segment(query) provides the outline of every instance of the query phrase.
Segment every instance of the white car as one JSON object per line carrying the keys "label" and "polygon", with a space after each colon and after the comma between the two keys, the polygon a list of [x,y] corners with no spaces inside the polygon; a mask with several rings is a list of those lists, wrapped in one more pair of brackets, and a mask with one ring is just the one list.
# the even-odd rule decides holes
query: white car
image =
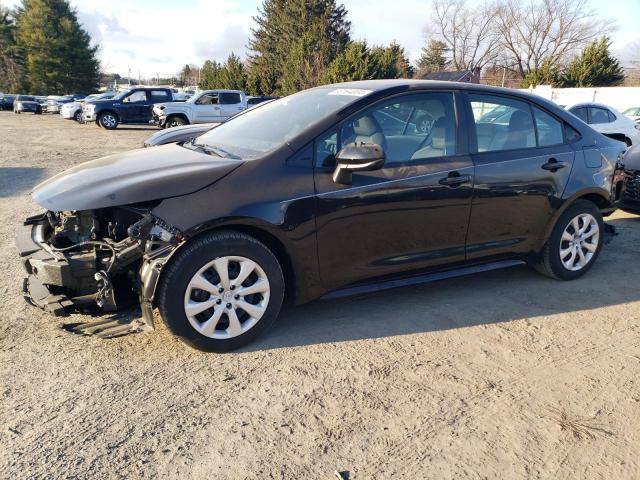
{"label": "white car", "polygon": [[93,100],[103,99],[107,99],[112,98],[115,94],[115,92],[107,92],[99,94],[93,94],[89,95],[83,99],[63,104],[60,108],[60,114],[63,118],[68,119],[73,119],[81,123],[82,117],[82,106],[85,102],[89,102]]}
{"label": "white car", "polygon": [[206,90],[198,93],[185,102],[170,102],[155,105],[153,109],[154,122],[164,128],[193,124],[222,122],[242,111],[247,109],[247,97],[244,92],[237,90]]}
{"label": "white car", "polygon": [[589,125],[595,130],[614,139],[622,141],[628,146],[636,145],[640,144],[640,125],[635,122],[617,110],[607,105],[590,102],[584,102],[565,107],[567,110]]}
{"label": "white car", "polygon": [[640,107],[633,107],[628,109],[623,112],[622,113],[631,119],[636,122],[640,122]]}

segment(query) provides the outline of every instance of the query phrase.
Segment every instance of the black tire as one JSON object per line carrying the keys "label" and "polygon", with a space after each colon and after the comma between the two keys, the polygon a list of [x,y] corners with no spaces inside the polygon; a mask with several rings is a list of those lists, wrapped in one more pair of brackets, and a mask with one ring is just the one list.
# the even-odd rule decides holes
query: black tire
{"label": "black tire", "polygon": [[[603,218],[599,209],[594,203],[587,200],[577,200],[574,204],[569,207],[559,218],[548,240],[540,253],[537,263],[533,265],[541,273],[549,277],[559,280],[573,280],[578,278],[585,274],[593,265],[599,255],[603,245],[605,231]],[[573,219],[580,214],[589,214],[594,217],[597,222],[599,229],[599,235],[597,248],[590,260],[580,270],[571,270],[565,267],[560,257],[561,242],[561,238],[565,230]]]}
{"label": "black tire", "polygon": [[42,114],[42,110],[43,109],[40,108],[36,109],[35,113],[36,115],[40,115]]}
{"label": "black tire", "polygon": [[187,120],[180,116],[174,115],[169,117],[168,117],[165,123],[165,128],[170,128],[180,126],[188,125],[189,123]]}
{"label": "black tire", "polygon": [[118,118],[116,114],[112,112],[104,112],[99,115],[98,120],[98,124],[102,127],[109,130],[113,130],[117,128],[119,122]]}
{"label": "black tire", "polygon": [[82,121],[82,112],[81,110],[77,112],[76,112],[74,116],[74,120],[79,123],[83,122]]}
{"label": "black tire", "polygon": [[[156,298],[156,302],[163,320],[170,330],[183,341],[199,350],[222,353],[236,349],[250,342],[269,329],[279,314],[283,302],[285,286],[282,270],[278,260],[266,246],[251,236],[235,231],[216,231],[199,237],[182,247],[175,255],[163,271]],[[198,270],[216,258],[224,256],[240,256],[248,258],[258,264],[266,274],[270,288],[269,299],[265,312],[253,327],[238,336],[227,339],[216,339],[205,336],[197,331],[188,320],[184,307],[184,299],[189,283]]]}

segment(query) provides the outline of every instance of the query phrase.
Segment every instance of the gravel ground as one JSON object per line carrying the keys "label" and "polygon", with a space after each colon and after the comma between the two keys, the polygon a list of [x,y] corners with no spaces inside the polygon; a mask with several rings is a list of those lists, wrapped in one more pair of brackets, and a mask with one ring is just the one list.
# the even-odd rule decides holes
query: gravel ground
{"label": "gravel ground", "polygon": [[[640,292],[637,283],[640,273],[640,218],[619,212],[608,220],[620,232],[605,248],[597,264],[585,278],[569,283],[554,282],[522,267],[335,301],[320,301],[286,310],[270,334],[243,351],[222,355],[200,353],[173,339],[160,321],[156,332],[106,340],[72,335],[61,329],[62,322],[24,303],[20,291],[22,271],[13,243],[14,230],[24,217],[38,211],[28,193],[41,180],[80,162],[141,145],[151,129],[136,127],[111,132],[50,116],[17,115],[0,111],[0,261],[5,273],[0,276],[0,291],[4,312],[0,326],[0,370],[2,405],[0,412],[0,478],[257,478],[336,479],[335,470],[356,479],[419,478],[640,479]],[[68,323],[90,320],[79,313],[63,320]]]}

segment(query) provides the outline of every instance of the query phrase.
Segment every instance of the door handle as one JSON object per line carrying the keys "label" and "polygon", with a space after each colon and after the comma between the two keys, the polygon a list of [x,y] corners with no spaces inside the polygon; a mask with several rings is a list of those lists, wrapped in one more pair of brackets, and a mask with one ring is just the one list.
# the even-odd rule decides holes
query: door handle
{"label": "door handle", "polygon": [[441,185],[450,186],[458,186],[464,183],[471,182],[471,175],[461,175],[457,172],[451,172],[447,177],[440,179],[438,183]]}
{"label": "door handle", "polygon": [[547,163],[543,164],[541,168],[548,171],[555,172],[560,169],[567,167],[566,163],[562,162],[558,162],[555,158],[550,158]]}

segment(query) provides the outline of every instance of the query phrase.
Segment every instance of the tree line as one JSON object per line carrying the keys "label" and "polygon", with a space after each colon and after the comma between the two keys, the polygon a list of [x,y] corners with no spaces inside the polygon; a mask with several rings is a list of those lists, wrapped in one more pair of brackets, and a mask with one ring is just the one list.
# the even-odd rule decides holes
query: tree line
{"label": "tree line", "polygon": [[[612,29],[611,22],[600,19],[588,7],[588,0],[496,0],[479,5],[465,0],[434,0],[425,31],[425,45],[416,66],[411,64],[404,48],[396,42],[385,45],[370,45],[364,40],[353,39],[347,8],[333,0],[264,0],[255,17],[248,45],[247,59],[243,61],[233,52],[222,62],[207,60],[202,66],[186,65],[178,75],[182,84],[198,84],[202,88],[242,89],[252,94],[285,95],[317,85],[354,80],[422,77],[428,73],[450,70],[478,70],[497,72],[522,86],[549,84],[556,86],[602,86],[619,84],[624,78],[624,73],[618,61],[610,53],[611,42],[605,34]],[[66,0],[25,0],[13,11],[0,6],[0,91],[21,91],[33,93],[64,93],[94,90],[100,78],[97,48],[86,31],[79,25],[76,12]]]}

